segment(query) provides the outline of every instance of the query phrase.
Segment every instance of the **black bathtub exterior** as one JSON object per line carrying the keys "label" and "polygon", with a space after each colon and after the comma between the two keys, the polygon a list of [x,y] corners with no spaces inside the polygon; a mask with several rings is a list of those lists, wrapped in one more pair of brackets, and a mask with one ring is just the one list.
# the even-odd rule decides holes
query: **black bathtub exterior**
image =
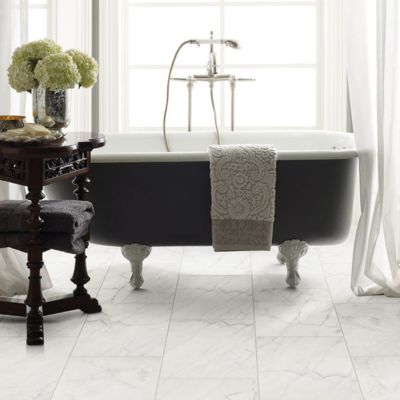
{"label": "black bathtub exterior", "polygon": [[[92,242],[105,245],[118,246],[134,243],[138,243],[153,246],[211,245],[210,194],[209,162],[203,161],[193,162],[150,162],[92,163],[88,199],[94,203],[96,214],[92,224],[91,235]],[[353,204],[356,158],[342,159],[310,160],[277,160],[276,202],[273,243],[280,244],[286,240],[299,239],[311,244],[335,244],[345,239],[350,228]],[[69,182],[61,182],[46,187],[46,195],[51,199],[72,198],[73,185]]]}

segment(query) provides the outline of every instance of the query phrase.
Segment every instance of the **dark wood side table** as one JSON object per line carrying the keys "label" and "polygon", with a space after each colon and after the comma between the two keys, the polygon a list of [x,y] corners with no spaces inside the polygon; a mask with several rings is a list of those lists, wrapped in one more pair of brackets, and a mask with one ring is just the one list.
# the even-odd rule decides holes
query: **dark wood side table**
{"label": "dark wood side table", "polygon": [[[27,343],[31,345],[43,344],[43,316],[71,310],[79,309],[86,313],[100,312],[101,308],[96,299],[90,297],[84,285],[90,280],[87,272],[85,252],[75,257],[75,269],[71,279],[76,286],[73,294],[47,302],[43,297],[41,285],[41,269],[43,265],[43,259],[42,254],[45,250],[39,234],[42,225],[40,200],[44,199],[43,187],[58,181],[72,179],[75,186],[74,195],[79,200],[84,200],[85,195],[88,191],[84,184],[90,182],[88,178],[91,150],[104,146],[105,140],[103,136],[91,133],[68,133],[63,141],[46,145],[40,145],[24,146],[0,142],[0,180],[26,186],[28,191],[26,197],[30,202],[29,208],[30,215],[28,222],[31,237],[28,244],[27,259],[27,266],[30,270],[28,294],[25,302],[12,299],[0,298],[0,314],[27,317]],[[84,239],[87,248],[89,240],[89,234]],[[30,308],[28,314],[26,305]]]}

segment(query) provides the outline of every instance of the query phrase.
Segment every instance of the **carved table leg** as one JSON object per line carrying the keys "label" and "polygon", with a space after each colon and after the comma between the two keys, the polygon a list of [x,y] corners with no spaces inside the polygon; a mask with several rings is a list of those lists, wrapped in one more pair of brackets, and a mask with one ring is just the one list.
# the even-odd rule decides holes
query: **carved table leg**
{"label": "carved table leg", "polygon": [[78,175],[73,179],[73,183],[76,187],[73,192],[77,200],[85,200],[85,196],[89,191],[86,187],[85,185],[90,183],[90,180],[87,175]]}
{"label": "carved table leg", "polygon": [[131,264],[132,271],[132,275],[130,281],[131,286],[135,289],[139,289],[143,285],[144,281],[142,273],[144,259],[150,255],[151,251],[151,247],[149,246],[138,244],[133,244],[129,245],[126,245],[121,248],[122,253],[124,257],[128,259]]}
{"label": "carved table leg", "polygon": [[42,251],[42,244],[39,235],[43,221],[40,217],[41,207],[39,203],[45,196],[40,189],[36,188],[28,187],[28,193],[26,197],[31,203],[28,208],[30,213],[28,221],[28,225],[31,233],[31,237],[28,246],[28,260],[27,265],[30,271],[28,292],[26,302],[30,309],[27,315],[27,345],[40,345],[44,343],[43,320],[42,306],[44,302],[41,285],[41,275],[40,271],[43,266]]}
{"label": "carved table leg", "polygon": [[[87,289],[83,286],[90,281],[90,278],[87,271],[86,259],[87,259],[85,252],[82,253],[75,256],[75,266],[73,275],[71,281],[76,285],[76,289],[73,292],[75,296],[84,296],[88,294]],[[89,247],[88,246],[88,242],[85,237],[84,244],[85,242],[85,248]]]}
{"label": "carved table leg", "polygon": [[286,282],[290,288],[295,288],[299,284],[301,279],[298,270],[298,263],[299,259],[307,253],[308,247],[307,243],[303,241],[297,240],[288,240],[279,246],[278,260],[281,260],[285,262],[287,267],[287,273]]}
{"label": "carved table leg", "polygon": [[[81,311],[88,313],[94,313],[101,312],[102,309],[97,300],[90,297],[84,285],[91,281],[87,271],[86,259],[87,257],[84,250],[84,252],[75,256],[75,266],[73,275],[71,281],[77,286],[73,293],[75,297],[79,297],[83,300],[80,306]],[[74,194],[78,200],[84,200],[85,194],[89,192],[85,185],[87,183],[91,183],[87,175],[81,175],[74,178],[73,183],[76,187]],[[89,246],[90,232],[84,237],[85,249]]]}

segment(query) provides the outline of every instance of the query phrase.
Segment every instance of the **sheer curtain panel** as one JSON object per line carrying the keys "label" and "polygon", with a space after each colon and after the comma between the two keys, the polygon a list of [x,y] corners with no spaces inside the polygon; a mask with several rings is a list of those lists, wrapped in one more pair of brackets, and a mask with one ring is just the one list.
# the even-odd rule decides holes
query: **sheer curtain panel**
{"label": "sheer curtain panel", "polygon": [[355,139],[359,151],[361,215],[358,226],[353,256],[352,279],[351,285],[355,295],[383,295],[400,297],[400,270],[399,266],[400,242],[400,15],[400,2],[396,0],[345,0],[344,7],[345,38],[348,81]]}
{"label": "sheer curtain panel", "polygon": [[[25,111],[25,94],[17,93],[8,85],[7,69],[10,62],[12,53],[14,49],[27,40],[27,0],[0,0],[0,7],[0,115],[9,114],[16,114],[23,115]],[[21,294],[26,294],[28,289],[28,270],[26,266],[26,254],[15,250],[6,248],[7,249],[0,249],[0,296],[11,296]],[[0,200],[13,199],[22,199],[25,195],[23,187],[13,185],[0,181]],[[43,267],[42,272],[42,287],[45,289],[52,286],[47,270]]]}

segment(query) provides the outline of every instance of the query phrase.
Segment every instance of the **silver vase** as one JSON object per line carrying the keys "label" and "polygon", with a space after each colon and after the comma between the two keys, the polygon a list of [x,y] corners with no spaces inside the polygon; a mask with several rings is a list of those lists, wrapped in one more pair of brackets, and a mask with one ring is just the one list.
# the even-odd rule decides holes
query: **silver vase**
{"label": "silver vase", "polygon": [[40,124],[52,130],[65,131],[70,122],[70,108],[69,91],[64,89],[54,91],[39,87],[32,89],[32,95],[33,105],[32,110],[35,123]]}

